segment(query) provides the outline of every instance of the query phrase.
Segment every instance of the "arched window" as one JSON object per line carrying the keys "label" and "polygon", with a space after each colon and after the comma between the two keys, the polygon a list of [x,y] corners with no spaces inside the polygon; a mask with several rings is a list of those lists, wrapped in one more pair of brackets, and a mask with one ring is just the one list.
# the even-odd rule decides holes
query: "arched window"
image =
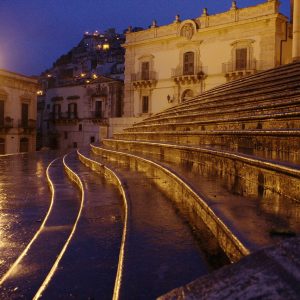
{"label": "arched window", "polygon": [[183,56],[183,75],[193,75],[194,73],[194,52],[185,52]]}
{"label": "arched window", "polygon": [[29,150],[29,142],[28,138],[21,138],[20,141],[20,152],[28,152]]}
{"label": "arched window", "polygon": [[68,118],[72,119],[76,119],[77,117],[77,103],[71,103],[69,104],[68,105]]}
{"label": "arched window", "polygon": [[0,154],[5,154],[5,139],[1,138],[0,139]]}
{"label": "arched window", "polygon": [[192,90],[190,89],[185,90],[182,94],[181,101],[183,102],[192,98],[193,98],[193,94],[194,95]]}

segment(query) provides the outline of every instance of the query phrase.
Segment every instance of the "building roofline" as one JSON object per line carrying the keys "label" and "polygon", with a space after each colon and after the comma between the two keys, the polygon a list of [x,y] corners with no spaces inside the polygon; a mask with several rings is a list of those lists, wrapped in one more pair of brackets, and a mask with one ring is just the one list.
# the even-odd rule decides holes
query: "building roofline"
{"label": "building roofline", "polygon": [[20,80],[29,81],[29,82],[37,84],[37,79],[32,77],[33,76],[27,76],[20,73],[18,73],[10,71],[4,69],[0,69],[0,77],[1,75],[4,76],[15,77],[15,78]]}

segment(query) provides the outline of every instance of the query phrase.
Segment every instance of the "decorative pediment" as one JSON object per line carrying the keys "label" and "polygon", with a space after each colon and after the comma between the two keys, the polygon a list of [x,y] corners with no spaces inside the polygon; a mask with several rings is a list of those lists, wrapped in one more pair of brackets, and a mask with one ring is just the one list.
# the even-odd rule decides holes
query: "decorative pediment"
{"label": "decorative pediment", "polygon": [[148,60],[149,61],[154,59],[155,58],[154,55],[150,54],[146,55],[143,55],[139,57],[138,58],[139,62],[140,61]]}
{"label": "decorative pediment", "polygon": [[197,32],[197,24],[192,20],[186,20],[181,23],[178,31],[178,35],[184,37],[189,40],[191,40],[196,32]]}

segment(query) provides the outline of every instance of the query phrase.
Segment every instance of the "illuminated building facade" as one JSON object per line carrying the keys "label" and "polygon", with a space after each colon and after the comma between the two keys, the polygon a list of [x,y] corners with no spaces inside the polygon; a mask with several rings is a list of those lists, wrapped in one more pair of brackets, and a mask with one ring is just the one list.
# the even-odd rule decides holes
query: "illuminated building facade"
{"label": "illuminated building facade", "polygon": [[14,153],[36,151],[36,118],[37,112],[36,108],[37,104],[37,80],[26,76],[0,69],[0,154],[10,154]]}
{"label": "illuminated building facade", "polygon": [[182,21],[178,15],[171,24],[164,26],[159,26],[155,20],[147,30],[132,32],[129,28],[124,46],[126,50],[125,60],[124,101],[124,116],[131,117],[146,117],[200,94],[223,83],[233,80],[292,61],[292,28],[288,18],[279,13],[279,0],[267,0],[261,4],[254,6],[239,9],[236,1],[232,1],[228,11],[211,16],[205,8],[200,17]]}

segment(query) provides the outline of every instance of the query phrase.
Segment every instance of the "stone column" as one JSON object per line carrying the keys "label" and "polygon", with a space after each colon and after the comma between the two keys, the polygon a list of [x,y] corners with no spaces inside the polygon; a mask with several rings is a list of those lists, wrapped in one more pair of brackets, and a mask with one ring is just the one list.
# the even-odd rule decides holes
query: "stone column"
{"label": "stone column", "polygon": [[293,9],[293,40],[292,55],[293,61],[300,61],[300,0],[294,0]]}

